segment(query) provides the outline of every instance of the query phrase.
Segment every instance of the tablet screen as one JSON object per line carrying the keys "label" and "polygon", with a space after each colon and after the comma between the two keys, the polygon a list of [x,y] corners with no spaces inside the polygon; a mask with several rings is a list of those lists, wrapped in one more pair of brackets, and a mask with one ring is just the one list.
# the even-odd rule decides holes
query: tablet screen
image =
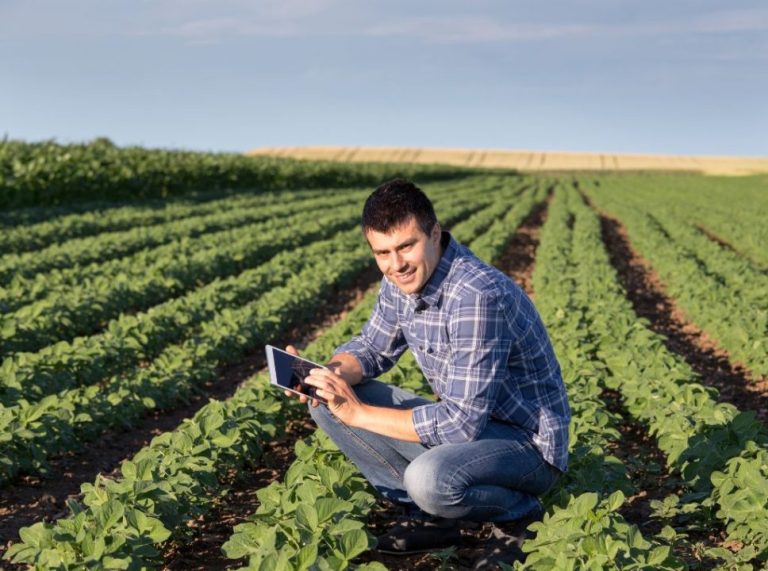
{"label": "tablet screen", "polygon": [[289,353],[268,344],[266,347],[270,374],[270,383],[287,390],[308,396],[321,402],[327,402],[326,400],[316,395],[316,388],[304,383],[304,378],[308,376],[311,369],[316,368],[326,368],[321,365]]}

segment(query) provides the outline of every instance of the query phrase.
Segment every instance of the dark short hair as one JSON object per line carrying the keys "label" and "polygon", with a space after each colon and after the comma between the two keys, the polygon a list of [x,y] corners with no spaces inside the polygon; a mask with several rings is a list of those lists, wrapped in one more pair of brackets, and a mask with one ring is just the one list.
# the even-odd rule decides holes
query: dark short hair
{"label": "dark short hair", "polygon": [[430,235],[437,221],[432,203],[423,191],[412,182],[401,178],[396,178],[379,185],[365,202],[362,218],[362,227],[364,234],[371,230],[383,233],[388,233],[399,226],[405,223],[413,216],[424,233]]}

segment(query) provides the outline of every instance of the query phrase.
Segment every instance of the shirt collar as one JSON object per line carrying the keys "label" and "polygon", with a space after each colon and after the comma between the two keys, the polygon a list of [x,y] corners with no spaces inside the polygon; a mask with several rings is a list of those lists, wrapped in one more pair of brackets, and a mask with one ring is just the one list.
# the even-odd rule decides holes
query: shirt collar
{"label": "shirt collar", "polygon": [[409,296],[416,307],[422,308],[435,306],[439,301],[441,297],[444,283],[451,269],[453,262],[456,257],[458,250],[458,244],[448,231],[443,231],[441,238],[441,245],[444,251],[437,266],[430,277],[427,283],[420,292]]}

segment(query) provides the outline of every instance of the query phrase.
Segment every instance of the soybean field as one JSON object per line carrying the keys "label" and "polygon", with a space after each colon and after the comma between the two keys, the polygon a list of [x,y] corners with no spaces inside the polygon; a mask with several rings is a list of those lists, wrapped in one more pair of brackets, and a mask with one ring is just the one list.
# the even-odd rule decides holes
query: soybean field
{"label": "soybean field", "polygon": [[[211,182],[218,168],[184,178],[192,192],[159,183],[112,195],[98,172],[61,179],[61,165],[7,186],[0,219],[0,568],[69,569],[466,569],[482,552],[483,528],[472,532],[463,548],[399,559],[375,553],[375,534],[389,527],[395,515],[324,435],[313,427],[304,406],[268,386],[263,345],[295,343],[308,358],[320,361],[361,328],[373,306],[381,277],[358,225],[363,202],[377,182],[396,175],[411,176],[432,199],[442,225],[477,254],[515,279],[534,301],[550,332],[564,376],[572,410],[570,469],[544,499],[547,513],[523,548],[529,555],[516,569],[762,569],[768,563],[768,175],[730,177],[678,172],[535,172],[406,166],[290,162],[290,169],[273,157],[257,179],[230,172],[228,181]],[[433,399],[413,358],[407,354],[385,379]],[[227,158],[246,171],[252,163]]]}

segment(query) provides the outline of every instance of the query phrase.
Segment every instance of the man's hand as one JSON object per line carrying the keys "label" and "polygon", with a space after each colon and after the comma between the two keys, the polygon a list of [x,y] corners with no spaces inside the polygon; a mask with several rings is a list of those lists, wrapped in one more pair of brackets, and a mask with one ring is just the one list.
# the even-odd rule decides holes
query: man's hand
{"label": "man's hand", "polygon": [[315,368],[310,371],[309,376],[305,378],[306,383],[316,388],[317,396],[327,400],[327,405],[331,413],[347,425],[356,426],[357,422],[367,406],[359,400],[354,390],[346,380],[334,371],[329,369]]}

